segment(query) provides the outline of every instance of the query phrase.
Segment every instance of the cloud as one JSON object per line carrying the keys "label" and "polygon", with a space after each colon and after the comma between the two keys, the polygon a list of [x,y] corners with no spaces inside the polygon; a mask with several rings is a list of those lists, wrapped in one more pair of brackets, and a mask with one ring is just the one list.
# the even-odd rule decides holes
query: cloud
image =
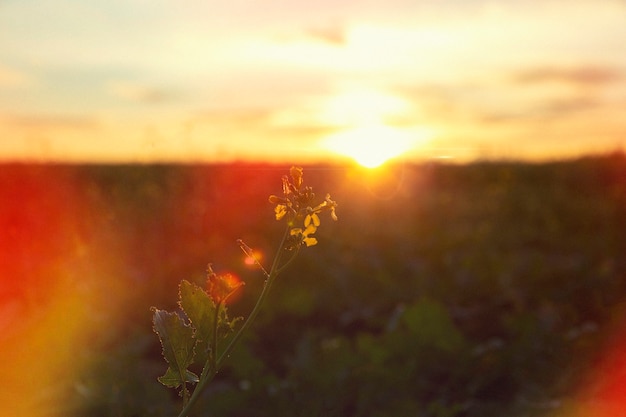
{"label": "cloud", "polygon": [[[303,59],[304,54],[309,62],[313,57],[321,53],[330,54],[336,54],[338,50],[335,48],[348,47],[349,39],[349,27],[339,22],[333,21],[329,21],[325,23],[302,24],[288,29],[273,30],[274,34],[269,37],[270,43],[270,47],[275,50],[278,48],[287,54],[285,57],[288,61]],[[294,48],[288,52],[287,48]],[[258,49],[254,52],[258,54]]]}
{"label": "cloud", "polygon": [[257,107],[252,108],[233,110],[209,110],[198,113],[185,122],[184,133],[180,136],[189,146],[199,149],[195,157],[207,155],[207,149],[212,149],[218,159],[257,158],[272,160],[290,158],[296,155],[304,160],[308,158],[315,157],[315,153],[319,151],[317,143],[322,137],[336,131],[336,127],[329,126],[313,121],[295,123],[282,123],[277,119],[278,109]]}
{"label": "cloud", "polygon": [[546,114],[556,114],[561,115],[594,109],[602,106],[602,102],[594,97],[588,96],[579,96],[577,97],[571,97],[551,100],[546,103],[542,110]]}
{"label": "cloud", "polygon": [[260,138],[270,136],[277,138],[281,137],[290,138],[310,138],[334,131],[334,127],[312,121],[301,121],[297,123],[280,123],[280,110],[265,108],[250,108],[234,110],[211,110],[198,113],[187,121],[184,128],[190,134],[197,131],[204,131],[223,132],[227,134],[238,134],[245,135],[258,133]]}
{"label": "cloud", "polygon": [[260,108],[245,108],[247,109],[227,110],[229,109],[219,110],[210,110],[199,112],[190,119],[186,124],[191,128],[202,125],[207,125],[215,127],[234,126],[242,126],[250,127],[265,123],[268,119],[271,113],[269,110]]}
{"label": "cloud", "polygon": [[609,110],[621,105],[625,86],[626,75],[617,68],[608,66],[580,66],[576,67],[543,66],[516,72],[505,72],[499,77],[469,80],[461,79],[455,82],[438,84],[434,83],[410,84],[396,88],[397,93],[414,102],[421,112],[424,119],[448,124],[463,123],[477,123],[486,127],[495,124],[518,123],[540,123],[549,120],[568,120],[585,112],[594,112],[599,109]]}
{"label": "cloud", "polygon": [[110,95],[129,101],[148,104],[153,103],[159,103],[168,101],[174,98],[174,94],[164,89],[157,88],[127,81],[110,81],[106,86],[106,90]]}
{"label": "cloud", "polygon": [[56,114],[10,114],[4,116],[0,115],[0,117],[6,124],[15,128],[38,129],[67,129],[90,130],[98,127],[99,123],[95,117],[84,115]]}
{"label": "cloud", "polygon": [[347,42],[346,28],[342,25],[337,23],[332,23],[330,24],[310,27],[305,30],[305,34],[311,38],[335,46],[344,46]]}
{"label": "cloud", "polygon": [[624,73],[614,68],[597,66],[582,66],[580,67],[567,68],[555,67],[542,67],[526,70],[514,75],[513,79],[516,83],[523,84],[533,84],[538,83],[561,82],[579,85],[605,85],[623,80],[625,77]]}

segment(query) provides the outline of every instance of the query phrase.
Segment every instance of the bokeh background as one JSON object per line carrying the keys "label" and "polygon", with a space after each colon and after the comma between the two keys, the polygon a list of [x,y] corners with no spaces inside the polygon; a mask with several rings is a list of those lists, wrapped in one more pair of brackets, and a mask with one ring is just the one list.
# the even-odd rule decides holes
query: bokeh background
{"label": "bokeh background", "polygon": [[[334,164],[304,166],[305,180],[322,197],[327,191],[339,202],[338,223],[324,217],[318,232],[319,245],[304,249],[295,264],[279,278],[260,317],[201,400],[196,415],[249,416],[547,416],[551,417],[616,416],[626,411],[625,305],[626,277],[626,155],[614,154],[550,163],[478,162],[471,164],[388,164],[374,170]],[[180,398],[155,380],[165,369],[157,337],[152,331],[150,306],[175,310],[178,284],[182,279],[203,282],[209,261],[217,271],[233,273],[247,284],[230,307],[232,315],[249,313],[264,277],[247,263],[235,240],[241,238],[269,263],[282,230],[266,197],[281,191],[280,178],[290,166],[251,163],[217,165],[48,165],[4,164],[0,169],[1,235],[0,346],[4,376],[0,393],[0,416],[175,416]]]}
{"label": "bokeh background", "polygon": [[622,0],[287,1],[141,0],[1,0],[0,5],[0,387],[0,417],[173,416],[179,399],[155,380],[165,371],[156,335],[152,332],[150,306],[175,310],[178,284],[182,279],[204,282],[207,263],[247,283],[230,307],[233,314],[248,314],[261,287],[262,273],[247,263],[235,240],[243,239],[268,265],[282,231],[266,198],[281,191],[280,180],[292,164],[305,166],[305,177],[321,198],[328,192],[340,203],[337,223],[322,218],[318,245],[307,249],[278,281],[263,312],[198,406],[197,415],[244,417],[266,416],[603,417],[626,415],[625,307],[626,139],[626,3]]}

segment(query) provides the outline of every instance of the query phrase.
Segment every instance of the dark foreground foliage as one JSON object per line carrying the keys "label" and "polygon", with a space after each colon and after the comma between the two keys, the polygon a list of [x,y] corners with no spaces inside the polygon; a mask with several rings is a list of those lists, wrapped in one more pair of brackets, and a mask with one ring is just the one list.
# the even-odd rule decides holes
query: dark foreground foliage
{"label": "dark foreground foliage", "polygon": [[[373,171],[334,166],[305,167],[306,179],[318,189],[330,190],[338,202],[339,222],[317,233],[320,244],[308,251],[278,280],[262,315],[195,410],[206,416],[430,416],[435,417],[546,416],[577,395],[620,320],[626,287],[626,157],[619,154],[565,162],[538,164],[491,162],[460,166],[433,164],[395,166]],[[248,313],[262,283],[262,273],[245,268],[236,238],[270,256],[281,229],[275,225],[273,207],[266,202],[284,168],[265,165],[76,167],[89,196],[111,217],[108,224],[127,248],[127,280],[134,294],[123,323],[91,352],[91,364],[76,394],[76,415],[92,416],[175,415],[179,400],[154,380],[163,372],[157,340],[151,332],[149,305],[171,305],[180,279],[201,280],[208,262],[239,275],[247,283],[238,301],[230,307],[236,315]]]}

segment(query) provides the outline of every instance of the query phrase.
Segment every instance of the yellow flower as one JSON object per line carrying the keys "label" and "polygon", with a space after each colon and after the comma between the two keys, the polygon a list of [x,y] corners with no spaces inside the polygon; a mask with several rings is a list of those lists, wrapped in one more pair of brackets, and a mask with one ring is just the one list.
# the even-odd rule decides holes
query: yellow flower
{"label": "yellow flower", "polygon": [[313,213],[306,216],[304,222],[304,226],[308,228],[311,224],[312,225],[316,228],[320,225],[320,220],[317,214]]}
{"label": "yellow flower", "polygon": [[281,220],[287,213],[287,208],[286,206],[282,204],[278,204],[275,208],[275,212],[276,220]]}
{"label": "yellow flower", "polygon": [[309,224],[304,230],[301,228],[293,228],[290,232],[291,236],[296,236],[300,238],[300,242],[306,244],[307,247],[312,246],[317,244],[317,238],[309,236],[316,232],[316,228],[313,224]]}
{"label": "yellow flower", "polygon": [[290,170],[290,174],[293,180],[296,189],[298,189],[301,187],[303,180],[303,168],[299,167],[292,166]]}
{"label": "yellow flower", "polygon": [[326,205],[329,209],[331,212],[331,218],[335,221],[339,220],[338,219],[336,212],[337,203],[334,201],[330,199],[330,194],[327,194],[326,197],[325,201]]}
{"label": "yellow flower", "polygon": [[[289,175],[282,176],[283,194],[282,198],[271,194],[268,201],[276,206],[274,208],[276,220],[286,219],[290,235],[292,238],[286,247],[288,249],[292,249],[304,243],[307,247],[317,244],[317,239],[312,236],[320,225],[320,219],[319,214],[323,211],[329,211],[332,219],[337,221],[337,216],[335,210],[337,206],[336,202],[330,199],[329,193],[323,202],[313,207],[312,203],[316,197],[310,186],[303,186],[303,169],[295,166],[290,168]],[[293,226],[303,220],[303,228]]]}
{"label": "yellow flower", "polygon": [[313,208],[309,208],[309,212],[312,213],[318,213],[325,210],[330,210],[331,214],[331,218],[336,221],[338,220],[335,210],[337,206],[336,202],[330,199],[330,194],[327,194],[324,202],[320,203],[320,204]]}
{"label": "yellow flower", "polygon": [[317,240],[316,238],[312,237],[305,237],[303,240],[307,247],[316,245],[318,241]]}

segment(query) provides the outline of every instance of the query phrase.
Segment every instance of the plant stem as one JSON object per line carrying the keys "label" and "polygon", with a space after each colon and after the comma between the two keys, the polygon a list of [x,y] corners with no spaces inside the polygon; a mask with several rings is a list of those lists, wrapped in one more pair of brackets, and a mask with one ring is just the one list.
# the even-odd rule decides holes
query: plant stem
{"label": "plant stem", "polygon": [[[204,366],[200,379],[191,396],[184,406],[178,417],[186,417],[199,398],[201,393],[209,382],[213,379],[218,372],[223,361],[228,358],[233,349],[242,336],[244,332],[251,324],[257,316],[264,301],[269,293],[270,287],[276,278],[295,258],[299,251],[299,247],[295,249],[291,257],[285,263],[281,265],[281,259],[285,249],[285,243],[290,233],[291,228],[287,226],[273,261],[271,269],[265,281],[260,295],[253,309],[248,317],[221,354],[216,361],[217,354],[216,349],[212,351]],[[214,324],[217,327],[217,317]]]}

